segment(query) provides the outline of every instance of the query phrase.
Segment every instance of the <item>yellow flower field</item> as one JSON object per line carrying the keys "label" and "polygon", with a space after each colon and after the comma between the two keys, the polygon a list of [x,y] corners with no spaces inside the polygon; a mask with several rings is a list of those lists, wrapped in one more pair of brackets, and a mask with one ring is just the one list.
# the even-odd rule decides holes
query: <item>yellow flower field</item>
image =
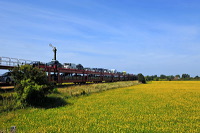
{"label": "yellow flower field", "polygon": [[68,99],[68,105],[62,107],[49,109],[31,108],[22,110],[18,110],[14,112],[0,114],[0,131],[7,132],[10,126],[17,126],[17,132],[74,132],[103,133],[112,132],[118,133],[141,132],[150,132],[155,133],[159,132],[170,133],[176,132],[181,133],[196,133],[200,132],[200,81],[156,81],[148,84],[142,84],[130,87],[115,89],[93,94],[92,95]]}

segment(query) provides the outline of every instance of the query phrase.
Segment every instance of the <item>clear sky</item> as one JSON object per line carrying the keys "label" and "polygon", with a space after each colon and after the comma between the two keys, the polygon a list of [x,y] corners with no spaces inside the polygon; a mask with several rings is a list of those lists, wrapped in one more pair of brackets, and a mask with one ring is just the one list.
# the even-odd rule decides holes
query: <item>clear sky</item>
{"label": "clear sky", "polygon": [[142,73],[145,75],[158,75],[162,74],[169,75],[173,75],[186,73],[192,76],[200,75],[200,0],[0,0],[0,56],[47,62],[51,61],[53,57],[53,53],[52,48],[48,46],[51,43],[58,48],[57,59],[62,63],[70,62],[78,64],[79,63],[86,67],[96,67],[113,69],[114,68],[120,71],[126,71],[135,74]]}

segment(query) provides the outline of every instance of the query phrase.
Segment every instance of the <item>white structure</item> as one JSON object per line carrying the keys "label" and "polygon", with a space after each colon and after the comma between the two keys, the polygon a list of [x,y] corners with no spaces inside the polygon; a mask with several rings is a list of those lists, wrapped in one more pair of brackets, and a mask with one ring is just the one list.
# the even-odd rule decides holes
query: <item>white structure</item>
{"label": "white structure", "polygon": [[76,64],[72,63],[64,63],[63,66],[64,68],[71,69],[77,69]]}

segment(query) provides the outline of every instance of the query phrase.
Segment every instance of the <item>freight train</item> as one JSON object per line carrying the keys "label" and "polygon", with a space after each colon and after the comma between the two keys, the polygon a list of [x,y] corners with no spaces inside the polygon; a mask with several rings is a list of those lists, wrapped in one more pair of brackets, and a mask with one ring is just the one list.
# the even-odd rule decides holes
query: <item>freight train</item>
{"label": "freight train", "polygon": [[137,76],[132,74],[128,74],[125,72],[119,72],[114,69],[94,68],[83,67],[81,64],[75,65],[77,64],[71,63],[66,63],[62,64],[58,62],[60,61],[54,60],[50,61],[52,62],[47,63],[35,62],[34,62],[30,64],[38,67],[42,69],[46,72],[48,76],[48,80],[52,82],[61,83],[68,83],[83,84],[89,82],[97,83],[102,82],[109,82],[122,81],[137,80]]}
{"label": "freight train", "polygon": [[[0,68],[4,69],[8,69],[12,68],[16,66],[27,64],[35,66],[40,68],[47,73],[48,79],[50,82],[61,83],[70,83],[72,82],[76,84],[81,84],[89,82],[97,83],[102,82],[107,82],[122,81],[137,80],[137,76],[132,74],[127,74],[124,70],[123,72],[119,72],[115,69],[94,68],[90,68],[84,67],[80,64],[77,65],[73,63],[66,63],[62,64],[57,60],[56,59],[56,55],[57,49],[51,44],[48,45],[53,48],[54,55],[54,59],[52,59],[52,61],[48,63],[43,63],[39,61],[35,61],[30,63],[26,63],[30,61],[24,60],[20,60],[15,58],[1,57],[0,58]],[[7,65],[3,65],[4,62]]]}

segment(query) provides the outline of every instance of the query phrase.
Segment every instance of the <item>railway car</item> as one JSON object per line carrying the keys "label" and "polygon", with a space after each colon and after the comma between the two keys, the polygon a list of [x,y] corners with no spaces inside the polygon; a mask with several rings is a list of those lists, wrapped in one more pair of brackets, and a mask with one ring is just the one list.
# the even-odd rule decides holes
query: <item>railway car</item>
{"label": "railway car", "polygon": [[127,74],[120,72],[114,72],[107,70],[109,69],[97,68],[91,68],[77,69],[65,68],[61,67],[47,66],[41,65],[40,68],[44,68],[42,69],[47,72],[48,77],[49,81],[55,82],[58,83],[68,83],[72,82],[78,84],[83,84],[89,82],[99,83],[100,82],[109,82],[122,81],[137,80],[137,76],[132,74]]}

